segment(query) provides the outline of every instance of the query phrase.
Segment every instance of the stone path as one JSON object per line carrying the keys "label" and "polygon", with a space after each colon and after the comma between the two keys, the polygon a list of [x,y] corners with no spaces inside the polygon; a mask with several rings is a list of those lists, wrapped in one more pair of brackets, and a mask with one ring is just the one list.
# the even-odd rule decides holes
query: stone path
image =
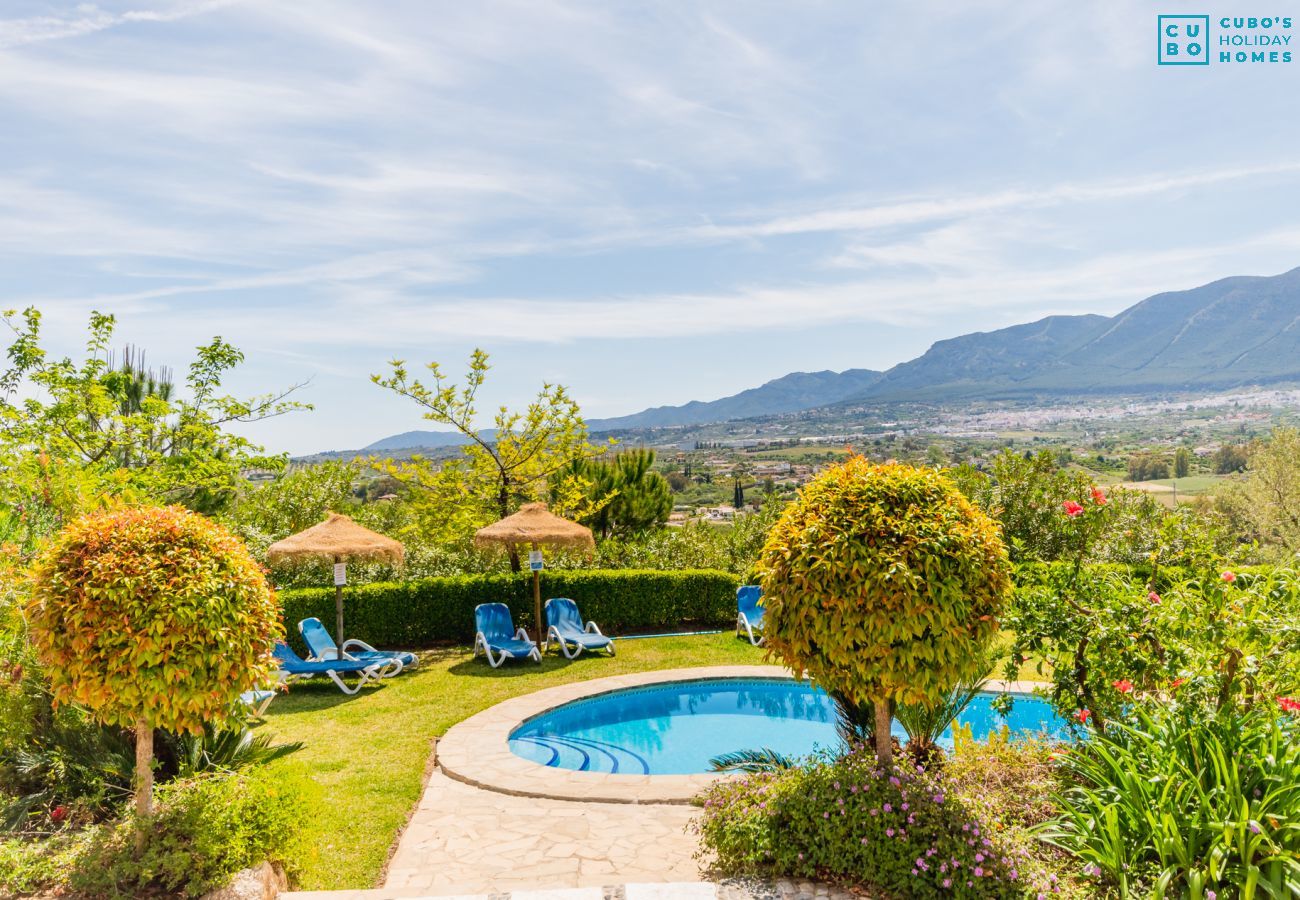
{"label": "stone path", "polygon": [[[694,807],[662,804],[587,803],[511,796],[466,785],[435,771],[389,865],[383,890],[405,896],[438,893],[484,894],[525,889],[595,887],[621,882],[697,882],[701,877],[693,856],[698,844],[686,827],[696,813]],[[312,892],[312,896],[349,900],[346,892]],[[359,899],[380,896],[369,892],[357,892]]]}
{"label": "stone path", "polygon": [[306,900],[450,900],[863,900],[866,895],[827,885],[783,880],[771,883],[742,880],[731,880],[721,883],[684,882],[680,883],[638,883],[582,888],[500,891],[489,893],[423,895],[382,890],[345,892],[296,893],[281,896]]}

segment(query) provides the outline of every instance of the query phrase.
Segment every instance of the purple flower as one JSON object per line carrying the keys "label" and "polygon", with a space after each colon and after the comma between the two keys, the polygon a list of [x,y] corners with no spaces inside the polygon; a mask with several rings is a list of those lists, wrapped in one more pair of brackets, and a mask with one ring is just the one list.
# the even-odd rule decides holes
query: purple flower
{"label": "purple flower", "polygon": [[952,884],[951,878],[945,878],[942,883],[944,888],[950,888]]}
{"label": "purple flower", "polygon": [[974,869],[974,873],[976,877],[983,877],[984,872],[982,868],[978,866]]}
{"label": "purple flower", "polygon": [[895,834],[895,830],[892,828],[888,828],[886,831],[887,836],[892,838]]}
{"label": "purple flower", "polygon": [[1206,895],[1206,900],[1217,900],[1217,893],[1213,890],[1207,890]]}
{"label": "purple flower", "polygon": [[888,813],[892,812],[893,808],[890,803],[884,803],[883,808],[884,812]]}
{"label": "purple flower", "polygon": [[1251,821],[1249,824],[1250,831],[1254,834],[1260,834],[1261,829],[1257,822]]}

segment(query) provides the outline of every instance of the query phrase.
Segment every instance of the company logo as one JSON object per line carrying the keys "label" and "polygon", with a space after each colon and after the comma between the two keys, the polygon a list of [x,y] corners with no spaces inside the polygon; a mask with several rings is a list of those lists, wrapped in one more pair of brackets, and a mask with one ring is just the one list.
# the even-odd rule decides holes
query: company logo
{"label": "company logo", "polygon": [[1214,22],[1215,34],[1211,36],[1211,18],[1207,15],[1158,15],[1158,64],[1172,66],[1209,66],[1212,60],[1222,64],[1245,63],[1288,63],[1292,62],[1291,38],[1292,18],[1288,17],[1223,16]]}
{"label": "company logo", "polygon": [[1208,45],[1209,37],[1209,15],[1159,15],[1158,20],[1159,42],[1158,65],[1208,65],[1210,61]]}

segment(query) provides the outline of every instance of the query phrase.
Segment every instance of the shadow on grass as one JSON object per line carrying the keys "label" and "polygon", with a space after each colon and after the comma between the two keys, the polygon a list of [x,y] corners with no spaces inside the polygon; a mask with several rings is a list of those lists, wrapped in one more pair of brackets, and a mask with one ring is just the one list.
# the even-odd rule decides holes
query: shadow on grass
{"label": "shadow on grass", "polygon": [[546,655],[540,665],[531,659],[507,660],[498,668],[494,668],[482,657],[475,657],[464,660],[449,667],[447,673],[458,676],[498,678],[511,678],[531,676],[560,671],[575,666],[585,666],[595,657],[579,657],[571,661],[559,655],[554,656]]}

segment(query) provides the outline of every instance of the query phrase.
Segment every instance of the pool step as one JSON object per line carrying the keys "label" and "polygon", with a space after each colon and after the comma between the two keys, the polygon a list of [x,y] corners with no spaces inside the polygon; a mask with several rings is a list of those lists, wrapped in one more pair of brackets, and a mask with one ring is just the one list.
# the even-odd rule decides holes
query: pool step
{"label": "pool step", "polygon": [[510,740],[511,749],[528,759],[550,767],[607,774],[650,774],[649,762],[636,752],[608,742],[576,736],[522,735]]}

